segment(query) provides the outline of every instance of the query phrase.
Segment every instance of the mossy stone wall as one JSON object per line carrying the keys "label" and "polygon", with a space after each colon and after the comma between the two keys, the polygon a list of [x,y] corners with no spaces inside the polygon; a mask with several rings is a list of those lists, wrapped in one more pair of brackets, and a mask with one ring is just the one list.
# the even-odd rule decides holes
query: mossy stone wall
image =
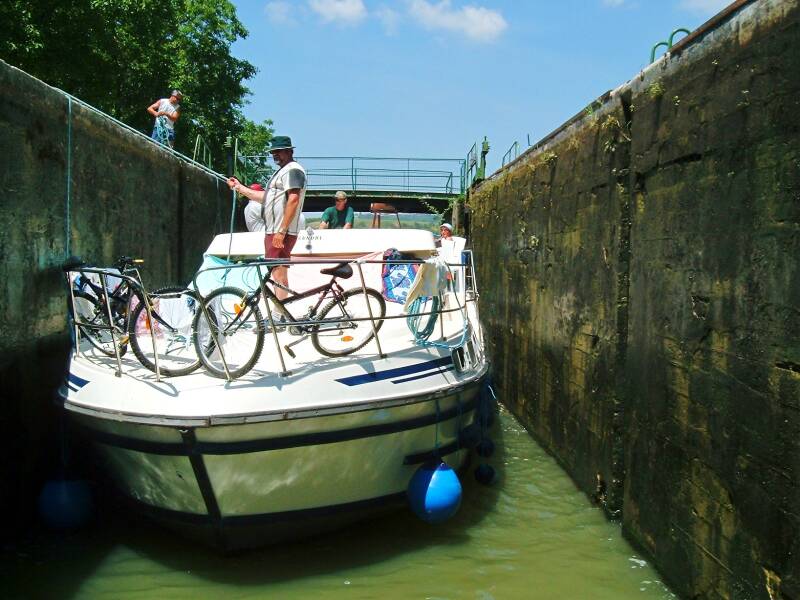
{"label": "mossy stone wall", "polygon": [[597,101],[557,133],[484,183],[470,198],[469,207],[482,287],[481,306],[502,398],[587,493],[622,522],[625,534],[651,558],[677,592],[689,598],[800,598],[800,51],[800,11],[797,0],[764,0],[743,4],[668,58]]}
{"label": "mossy stone wall", "polygon": [[0,467],[0,507],[5,515],[18,515],[3,532],[10,535],[28,522],[41,481],[53,475],[56,433],[54,395],[64,376],[68,347],[66,288],[60,266],[68,254],[77,255],[96,265],[111,265],[121,254],[144,258],[143,278],[148,287],[188,281],[213,235],[227,229],[231,199],[225,183],[94,112],[68,99],[65,95],[0,60],[0,305]]}

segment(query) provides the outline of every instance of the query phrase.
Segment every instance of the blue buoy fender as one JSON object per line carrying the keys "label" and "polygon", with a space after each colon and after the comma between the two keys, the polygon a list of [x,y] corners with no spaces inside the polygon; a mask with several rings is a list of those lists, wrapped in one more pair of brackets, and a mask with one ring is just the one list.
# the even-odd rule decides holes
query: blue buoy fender
{"label": "blue buoy fender", "polygon": [[76,529],[87,523],[92,515],[93,505],[91,491],[88,482],[81,480],[52,480],[45,483],[38,500],[38,507],[41,516],[48,526],[57,529]]}
{"label": "blue buoy fender", "polygon": [[460,505],[462,494],[461,484],[457,475],[445,462],[438,460],[428,462],[419,467],[412,477],[407,489],[407,493],[410,505],[415,514],[424,521],[431,523],[440,523],[454,516]]}

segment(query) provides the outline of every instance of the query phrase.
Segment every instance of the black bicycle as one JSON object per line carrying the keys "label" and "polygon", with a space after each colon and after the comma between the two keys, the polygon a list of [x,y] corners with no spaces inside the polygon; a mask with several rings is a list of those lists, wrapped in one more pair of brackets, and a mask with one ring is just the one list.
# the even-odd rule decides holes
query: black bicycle
{"label": "black bicycle", "polygon": [[[145,295],[138,268],[144,261],[123,256],[116,263],[117,277],[112,273],[105,274],[106,284],[105,288],[98,273],[81,261],[74,259],[64,265],[65,271],[78,272],[72,283],[76,324],[82,338],[86,339],[101,353],[109,357],[124,356],[129,345],[142,365],[155,372],[155,357],[157,353],[160,374],[167,376],[178,376],[188,374],[199,368],[200,364],[192,343],[191,328],[197,306],[197,295],[181,286],[166,286]],[[149,318],[145,306],[145,297],[149,300],[152,319]]]}
{"label": "black bicycle", "polygon": [[[197,310],[193,328],[195,350],[202,363],[211,374],[218,377],[240,377],[250,371],[259,359],[263,348],[265,334],[274,325],[276,333],[287,329],[290,334],[301,338],[283,347],[291,357],[296,356],[290,347],[310,336],[312,344],[319,353],[330,357],[345,356],[358,350],[367,344],[382,325],[386,312],[386,304],[380,293],[372,288],[357,288],[346,290],[339,284],[338,279],[349,279],[354,273],[349,263],[341,263],[333,267],[321,269],[322,274],[332,276],[328,283],[303,292],[297,292],[271,279],[272,266],[266,265],[266,273],[258,288],[250,293],[235,287],[224,287],[216,289],[205,298],[205,311]],[[286,306],[318,294],[319,298],[299,320]],[[265,321],[259,307],[263,290],[282,318]],[[281,301],[273,291],[276,287],[288,292],[288,297]]]}

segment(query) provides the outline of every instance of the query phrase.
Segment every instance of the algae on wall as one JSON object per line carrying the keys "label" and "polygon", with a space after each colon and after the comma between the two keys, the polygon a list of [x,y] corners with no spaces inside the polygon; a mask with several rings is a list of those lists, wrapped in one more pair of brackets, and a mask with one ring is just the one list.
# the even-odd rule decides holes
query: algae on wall
{"label": "algae on wall", "polygon": [[625,535],[648,553],[676,590],[692,598],[800,598],[800,480],[800,79],[800,11],[796,0],[764,0],[746,5],[637,78],[608,95],[537,148],[481,186],[470,198],[475,245],[483,288],[481,300],[498,383],[506,402],[572,475],[578,485],[616,516],[620,510]]}
{"label": "algae on wall", "polygon": [[[3,460],[2,481],[15,483],[0,491],[0,505],[7,514],[29,516],[40,482],[51,473],[55,439],[54,392],[63,381],[68,347],[66,290],[61,265],[68,255],[76,255],[93,264],[111,266],[121,254],[144,258],[143,280],[150,289],[169,283],[187,283],[214,234],[227,227],[231,198],[224,183],[148,141],[74,102],[55,89],[0,61],[0,185],[4,205],[0,215],[0,398],[0,452],[13,460]],[[26,518],[12,520],[12,529],[24,526]]]}

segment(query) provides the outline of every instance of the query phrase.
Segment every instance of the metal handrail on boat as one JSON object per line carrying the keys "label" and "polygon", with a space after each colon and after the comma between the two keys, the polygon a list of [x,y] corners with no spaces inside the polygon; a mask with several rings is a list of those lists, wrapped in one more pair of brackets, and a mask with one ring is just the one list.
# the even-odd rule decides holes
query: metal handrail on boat
{"label": "metal handrail on boat", "polygon": [[[205,317],[210,323],[206,298],[214,290],[203,296],[197,280],[202,274],[220,270],[231,271],[236,269],[255,268],[258,275],[258,284],[261,295],[266,307],[266,315],[281,365],[281,376],[287,376],[291,374],[287,369],[282,347],[279,340],[265,288],[265,279],[261,269],[266,267],[271,269],[279,266],[306,265],[318,264],[326,265],[347,263],[355,266],[359,273],[362,291],[366,294],[366,287],[362,264],[386,265],[405,264],[415,264],[420,265],[427,262],[423,259],[387,260],[366,260],[362,258],[344,259],[327,259],[298,260],[282,259],[259,260],[212,266],[198,270],[193,277],[192,285]],[[387,355],[383,351],[380,340],[378,321],[435,315],[439,315],[441,322],[441,315],[454,312],[461,312],[467,320],[465,312],[467,303],[472,302],[476,304],[476,316],[478,294],[474,272],[474,262],[471,250],[464,250],[462,254],[462,259],[465,255],[470,259],[460,263],[446,263],[451,274],[453,266],[464,270],[463,301],[457,308],[439,308],[435,310],[416,312],[392,316],[386,315],[377,321],[372,311],[371,303],[367,302],[369,318],[354,318],[338,319],[343,322],[357,322],[370,321],[379,356],[384,359]],[[217,350],[220,354],[227,380],[232,381],[223,346],[217,337],[217,333],[212,326],[210,332]],[[310,319],[292,321],[291,326],[303,326],[319,324],[320,320]]]}
{"label": "metal handrail on boat", "polygon": [[[153,322],[152,309],[150,298],[141,282],[138,278],[120,272],[116,269],[84,266],[64,267],[70,295],[71,310],[75,339],[75,350],[80,353],[80,344],[81,340],[80,327],[102,331],[110,331],[117,365],[115,376],[122,377],[122,366],[118,340],[109,298],[111,294],[107,284],[107,277],[114,277],[126,282],[134,293],[138,292],[143,300],[149,324]],[[75,291],[71,277],[71,273],[87,274],[97,274],[100,279],[100,285],[104,291],[103,297],[108,325],[83,322],[75,304]],[[154,330],[150,326],[150,336],[153,349],[156,381],[161,381]]]}
{"label": "metal handrail on boat", "polygon": [[[120,342],[110,301],[111,291],[108,286],[108,277],[114,277],[128,285],[133,293],[141,298],[145,305],[148,322],[153,323],[152,301],[140,280],[136,277],[122,273],[118,269],[84,266],[64,267],[70,295],[72,322],[74,330],[76,352],[81,352],[81,328],[110,332],[116,363],[115,375],[121,378],[123,371],[120,349]],[[211,271],[255,268],[262,297],[267,307],[267,317],[272,331],[274,343],[281,362],[281,376],[289,375],[273,318],[268,296],[264,288],[266,279],[262,269],[285,265],[314,264],[326,265],[348,263],[358,270],[361,290],[366,294],[367,287],[363,269],[364,264],[378,265],[423,264],[425,259],[373,260],[358,258],[341,260],[328,258],[298,261],[286,260],[261,260],[213,266],[199,270],[194,276],[191,284],[206,319],[209,319],[206,297],[200,291],[198,277]],[[369,317],[338,319],[343,322],[370,322],[379,356],[385,358],[379,331],[380,323],[387,320],[439,315],[441,334],[444,338],[442,315],[461,311],[466,324],[467,320],[466,307],[469,302],[474,302],[476,319],[478,294],[472,250],[464,250],[461,263],[446,263],[453,282],[453,268],[462,270],[463,283],[460,290],[456,289],[451,290],[458,304],[456,308],[444,308],[444,303],[432,310],[411,312],[397,315],[388,315],[378,318],[373,313],[371,303],[367,302]],[[108,321],[104,324],[86,322],[76,306],[75,290],[72,277],[73,273],[98,275],[104,293],[102,299]],[[214,328],[209,329],[219,352],[228,382],[233,380],[224,353]],[[161,381],[158,353],[154,330],[150,327],[150,336],[153,352],[156,381]],[[292,322],[292,326],[305,326],[319,324],[319,319],[303,319]],[[459,290],[462,296],[459,303]]]}

